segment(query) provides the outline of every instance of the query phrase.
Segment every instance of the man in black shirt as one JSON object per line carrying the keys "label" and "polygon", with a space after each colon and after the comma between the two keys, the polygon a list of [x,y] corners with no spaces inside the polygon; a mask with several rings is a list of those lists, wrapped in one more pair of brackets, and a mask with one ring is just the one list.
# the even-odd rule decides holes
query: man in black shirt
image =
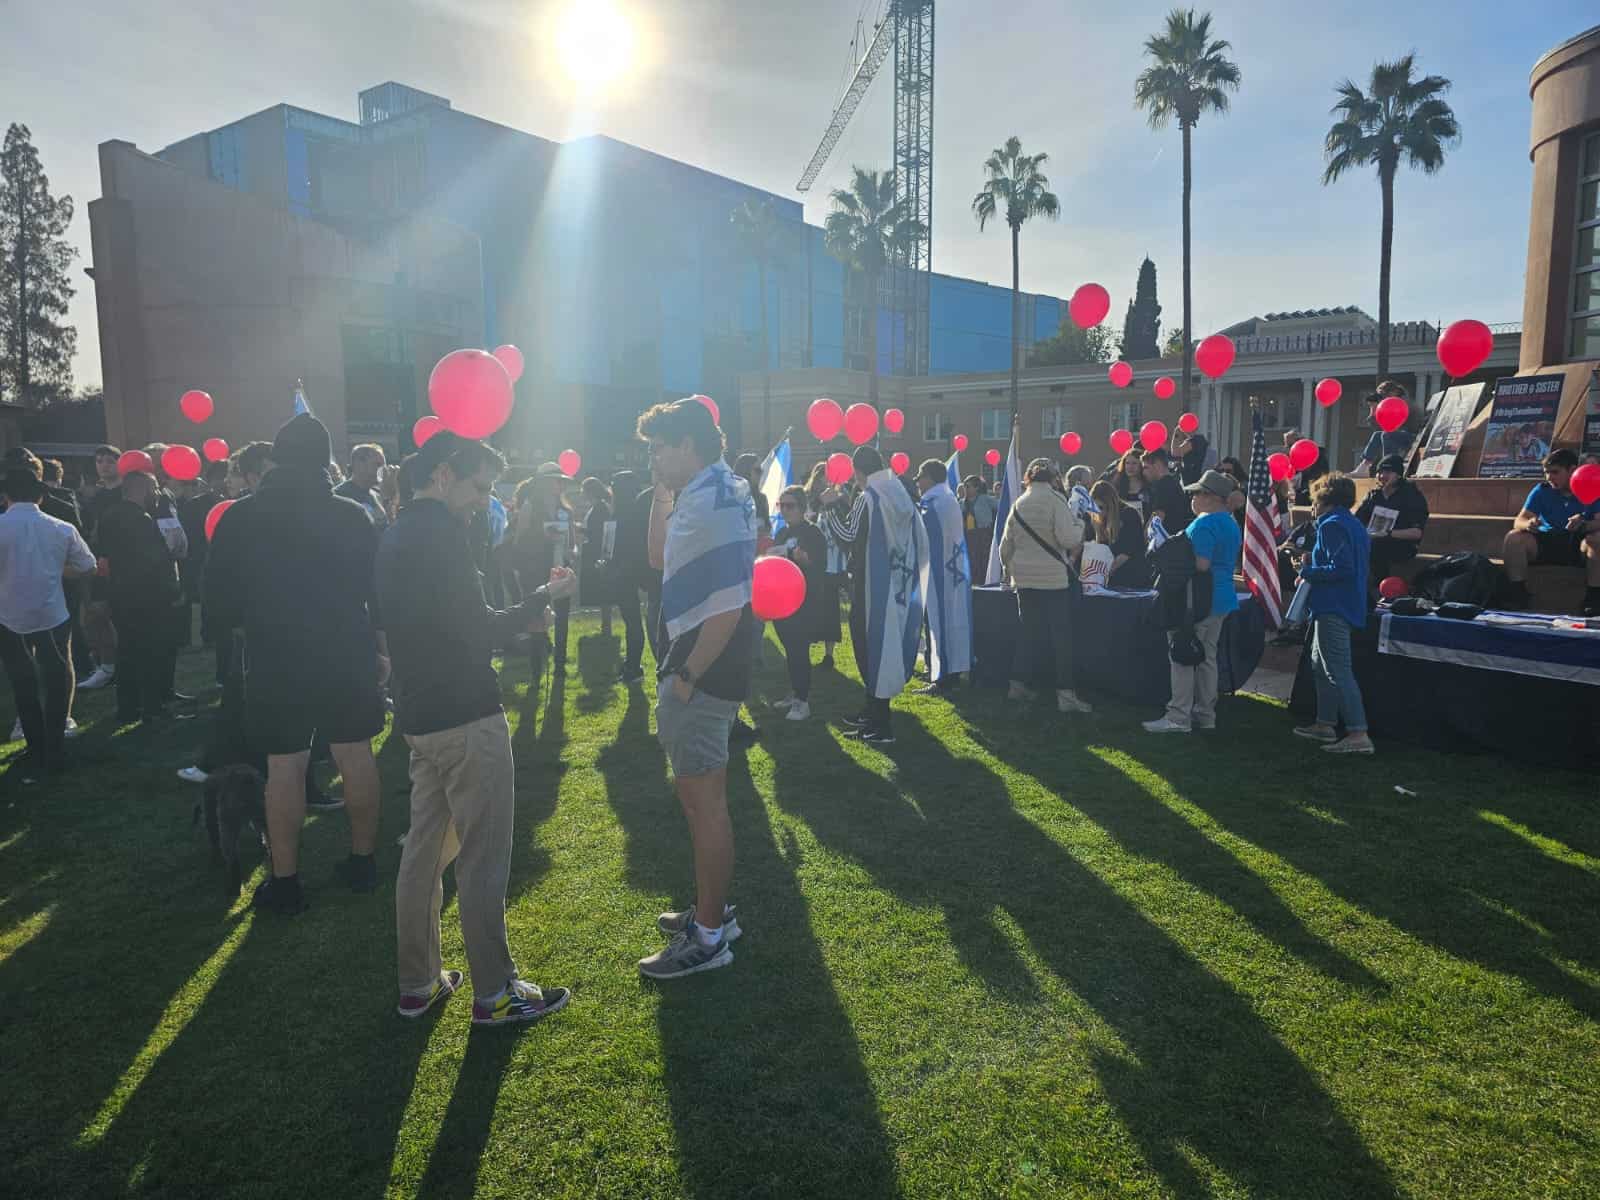
{"label": "man in black shirt", "polygon": [[733,837],[725,798],[729,733],[750,684],[757,627],[750,604],[756,543],[756,515],[748,484],[723,463],[724,437],[706,408],[693,399],[655,406],[640,417],[637,434],[648,442],[658,481],[677,494],[670,519],[650,523],[649,561],[663,570],[657,721],[658,738],[667,754],[690,831],[696,875],[696,904],[685,911],[661,914],[657,926],[672,939],[667,948],[638,962],[646,978],[665,980],[730,965],[731,943],[741,932],[727,900],[733,865]]}
{"label": "man in black shirt", "polygon": [[1370,493],[1354,515],[1368,530],[1371,540],[1370,566],[1372,579],[1379,581],[1392,575],[1397,565],[1415,558],[1430,514],[1426,499],[1419,488],[1404,477],[1404,457],[1395,453],[1382,459],[1377,464],[1378,488]]}
{"label": "man in black shirt", "polygon": [[172,608],[178,597],[178,574],[169,544],[146,508],[158,488],[153,476],[141,471],[130,471],[124,478],[116,500],[102,507],[98,525],[98,553],[108,561],[108,601],[119,639],[120,667],[115,676],[118,720],[125,722],[157,720],[167,715],[169,684],[165,668],[173,632]]}
{"label": "man in black shirt", "polygon": [[617,524],[613,558],[617,589],[617,599],[625,629],[625,654],[619,680],[627,686],[643,680],[642,658],[646,639],[644,625],[640,613],[640,591],[647,586],[647,577],[650,571],[647,552],[649,520],[654,488],[639,491],[636,473],[624,469],[613,475],[611,483],[616,505],[615,515]]}
{"label": "man in black shirt", "polygon": [[1193,513],[1182,484],[1172,473],[1169,456],[1163,448],[1144,452],[1141,457],[1142,471],[1145,488],[1150,494],[1150,509],[1152,516],[1161,515],[1166,535],[1173,536],[1186,529],[1193,518]]}
{"label": "man in black shirt", "polygon": [[514,768],[510,736],[492,656],[494,647],[543,616],[548,600],[572,595],[578,582],[569,568],[558,568],[518,606],[503,612],[488,608],[467,535],[471,518],[484,512],[505,460],[490,446],[447,432],[437,433],[418,451],[414,497],[382,538],[377,559],[377,586],[394,673],[395,729],[410,747],[411,819],[398,876],[396,902],[401,1016],[418,1017],[457,988],[462,974],[442,968],[439,926],[444,868],[455,861],[459,914],[474,994],[474,1025],[531,1023],[565,1006],[568,989],[543,989],[519,977],[509,949],[504,914],[514,828]]}
{"label": "man in black shirt", "polygon": [[387,513],[376,491],[380,476],[386,462],[383,449],[375,443],[359,444],[352,449],[349,464],[349,477],[335,489],[335,494],[363,505],[380,531],[388,525]]}
{"label": "man in black shirt", "polygon": [[357,892],[375,889],[379,782],[370,742],[385,727],[386,711],[380,687],[389,670],[377,630],[373,567],[378,535],[361,505],[333,495],[327,471],[331,443],[325,426],[304,412],[281,427],[269,454],[273,465],[258,491],[230,507],[216,525],[208,556],[205,593],[220,631],[243,627],[245,662],[232,668],[243,673],[244,729],[250,746],[268,756],[266,805],[273,875],[256,893],[256,906],[288,915],[304,908],[298,874],[298,840],[307,805],[305,779],[314,735],[327,739],[342,777],[351,826],[352,854],[336,869],[340,879]]}

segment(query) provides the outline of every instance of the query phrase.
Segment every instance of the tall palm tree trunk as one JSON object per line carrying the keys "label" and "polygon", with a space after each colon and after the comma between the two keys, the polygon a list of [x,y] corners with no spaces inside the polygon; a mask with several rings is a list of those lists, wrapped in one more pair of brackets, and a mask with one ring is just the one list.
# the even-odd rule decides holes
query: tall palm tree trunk
{"label": "tall palm tree trunk", "polygon": [[1020,319],[1019,226],[1013,225],[1011,229],[1012,239],[1012,291],[1011,324],[1010,409],[1011,423],[1016,424],[1019,408],[1019,362],[1021,342]]}
{"label": "tall palm tree trunk", "polygon": [[1193,360],[1191,316],[1192,309],[1191,266],[1191,198],[1192,190],[1191,125],[1186,122],[1181,124],[1182,142],[1182,220],[1183,362],[1181,380],[1181,411],[1192,412],[1191,393],[1191,379]]}
{"label": "tall palm tree trunk", "polygon": [[1394,171],[1380,169],[1380,185],[1382,197],[1382,208],[1378,321],[1379,327],[1377,378],[1380,383],[1388,377],[1391,339],[1390,318],[1390,296],[1393,234],[1394,228]]}
{"label": "tall palm tree trunk", "polygon": [[763,384],[763,432],[765,440],[763,444],[770,447],[772,443],[771,401],[770,386],[770,340],[768,323],[766,264],[761,261],[758,265],[758,285],[760,292],[759,310],[761,329],[761,345]]}

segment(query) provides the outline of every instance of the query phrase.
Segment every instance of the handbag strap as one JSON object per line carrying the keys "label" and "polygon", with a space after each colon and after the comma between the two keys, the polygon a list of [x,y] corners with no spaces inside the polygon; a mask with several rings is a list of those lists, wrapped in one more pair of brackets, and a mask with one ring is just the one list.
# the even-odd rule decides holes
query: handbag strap
{"label": "handbag strap", "polygon": [[1056,547],[1045,541],[1026,521],[1017,509],[1013,506],[1011,516],[1034,541],[1061,565],[1068,567],[1069,573],[1071,569],[1065,558]]}

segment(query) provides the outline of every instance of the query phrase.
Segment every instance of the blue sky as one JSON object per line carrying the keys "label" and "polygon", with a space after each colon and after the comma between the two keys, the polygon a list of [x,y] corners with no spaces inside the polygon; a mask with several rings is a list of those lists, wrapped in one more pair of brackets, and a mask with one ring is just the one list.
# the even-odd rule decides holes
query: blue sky
{"label": "blue sky", "polygon": [[[78,201],[72,235],[89,265],[87,201],[99,194],[96,144],[117,137],[151,150],[283,100],[354,120],[356,91],[391,77],[449,97],[458,108],[556,139],[596,130],[790,196],[836,101],[859,0],[618,0],[639,19],[642,59],[623,88],[579,100],[552,50],[551,24],[568,4],[487,0],[278,0],[272,5],[195,4],[190,0],[98,0],[90,6],[30,0],[11,6],[0,56],[0,121],[29,123],[54,186]],[[1334,83],[1348,74],[1362,82],[1374,61],[1416,49],[1425,70],[1450,76],[1464,139],[1438,177],[1406,173],[1398,186],[1394,318],[1520,320],[1528,202],[1528,71],[1541,53],[1596,22],[1594,3],[1548,0],[1511,7],[1486,0],[1296,3],[1247,0],[1211,5],[1216,33],[1230,40],[1244,79],[1230,116],[1202,122],[1195,139],[1195,333],[1266,311],[1347,303],[1376,312],[1378,189],[1368,174],[1321,186],[1321,145]],[[1179,134],[1150,132],[1130,100],[1143,42],[1170,5],[1135,1],[1095,5],[1052,0],[945,0],[938,10],[936,40],[934,269],[1007,284],[1011,265],[1003,226],[980,235],[968,209],[989,149],[1016,133],[1029,151],[1047,150],[1062,219],[1023,231],[1023,287],[1065,295],[1088,279],[1107,285],[1118,322],[1144,253],[1157,261],[1166,327],[1180,319]],[[890,67],[886,67],[807,202],[807,220],[821,221],[828,188],[841,183],[850,162],[886,167],[890,154]],[[71,313],[79,328],[78,382],[100,379],[92,286],[82,275]]]}

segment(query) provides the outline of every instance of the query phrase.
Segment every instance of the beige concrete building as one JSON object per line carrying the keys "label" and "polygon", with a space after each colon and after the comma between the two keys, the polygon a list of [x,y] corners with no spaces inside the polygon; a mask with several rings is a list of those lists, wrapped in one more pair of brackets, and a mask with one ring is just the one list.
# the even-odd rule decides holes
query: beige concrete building
{"label": "beige concrete building", "polygon": [[[337,449],[377,436],[389,443],[415,419],[416,397],[425,394],[426,372],[442,353],[479,339],[483,324],[480,249],[476,235],[444,222],[406,219],[349,234],[148,155],[125,142],[111,141],[99,146],[102,196],[88,205],[109,440],[122,447],[223,436],[232,446],[270,437],[293,413],[293,391],[298,378],[314,411],[328,425]],[[187,422],[178,410],[179,395],[191,388],[204,389],[215,398],[216,414],[201,427]],[[399,330],[414,349],[402,359],[394,343]]]}

